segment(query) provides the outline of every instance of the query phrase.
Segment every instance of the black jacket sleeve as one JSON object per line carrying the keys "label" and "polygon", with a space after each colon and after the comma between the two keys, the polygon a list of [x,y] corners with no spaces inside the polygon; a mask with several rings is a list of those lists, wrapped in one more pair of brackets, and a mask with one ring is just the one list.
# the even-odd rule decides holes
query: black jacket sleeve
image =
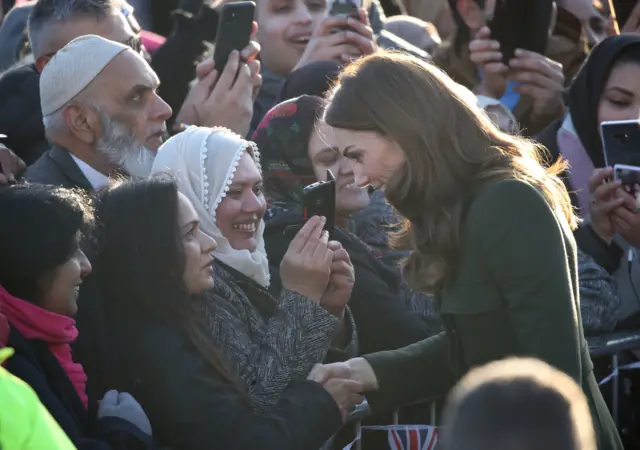
{"label": "black jacket sleeve", "polygon": [[328,392],[317,383],[309,381],[293,382],[285,389],[280,400],[270,412],[264,415],[254,415],[246,398],[237,388],[222,379],[218,372],[202,358],[180,333],[170,328],[153,328],[148,326],[136,341],[134,353],[130,353],[130,370],[138,379],[135,395],[148,413],[158,442],[169,447],[184,450],[208,450],[212,448],[223,448],[227,450],[271,449],[286,450],[319,448],[343,425],[338,406]]}
{"label": "black jacket sleeve", "polygon": [[195,15],[183,10],[174,11],[174,30],[163,45],[155,52],[152,58],[151,65],[158,76],[160,81],[159,95],[169,104],[173,111],[173,115],[168,124],[168,130],[172,127],[176,116],[189,90],[191,81],[196,77],[196,67],[207,50],[207,42],[214,42],[217,31],[219,16],[217,11],[203,4],[199,14]]}

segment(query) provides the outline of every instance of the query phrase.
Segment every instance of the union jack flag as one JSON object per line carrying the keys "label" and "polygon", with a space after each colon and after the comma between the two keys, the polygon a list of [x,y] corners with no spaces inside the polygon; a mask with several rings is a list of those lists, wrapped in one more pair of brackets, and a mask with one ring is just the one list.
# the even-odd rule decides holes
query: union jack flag
{"label": "union jack flag", "polygon": [[437,442],[437,429],[433,427],[422,427],[410,426],[404,427],[400,426],[396,426],[388,431],[388,440],[390,449],[395,450],[434,450]]}
{"label": "union jack flag", "polygon": [[[438,442],[438,430],[436,427],[423,425],[392,425],[388,426],[366,426],[362,427],[357,438],[343,450],[351,450],[361,438],[362,432],[371,431],[381,432],[383,431],[387,433],[388,445],[389,450],[435,450]],[[366,445],[363,445],[363,450],[365,450]]]}

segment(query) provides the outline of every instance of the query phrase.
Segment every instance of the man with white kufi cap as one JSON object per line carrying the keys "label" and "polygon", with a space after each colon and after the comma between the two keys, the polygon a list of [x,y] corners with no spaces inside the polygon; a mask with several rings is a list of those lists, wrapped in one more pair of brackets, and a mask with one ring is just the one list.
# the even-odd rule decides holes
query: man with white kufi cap
{"label": "man with white kufi cap", "polygon": [[122,44],[93,35],[76,38],[56,54],[45,67],[40,78],[40,98],[46,136],[54,146],[26,171],[25,177],[28,181],[72,187],[79,187],[89,190],[97,189],[107,184],[108,176],[117,170],[134,176],[145,177],[149,174],[155,151],[161,145],[166,134],[165,122],[172,114],[171,108],[155,93],[159,83],[157,76],[141,55]]}

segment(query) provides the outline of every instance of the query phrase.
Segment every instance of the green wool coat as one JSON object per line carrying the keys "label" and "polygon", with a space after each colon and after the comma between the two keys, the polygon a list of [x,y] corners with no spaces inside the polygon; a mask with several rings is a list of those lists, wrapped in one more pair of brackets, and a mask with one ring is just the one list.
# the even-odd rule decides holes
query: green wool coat
{"label": "green wool coat", "polygon": [[463,226],[460,259],[452,280],[439,296],[439,309],[445,323],[445,332],[404,348],[365,356],[375,371],[379,384],[379,391],[366,396],[374,412],[391,409],[412,401],[446,394],[459,378],[475,366],[512,356],[535,357],[568,374],[581,386],[589,402],[600,450],[622,450],[623,446],[593,374],[593,367],[584,335],[580,315],[575,242],[571,230],[561,222],[538,190],[525,182],[511,179],[489,183],[481,189],[471,203]]}

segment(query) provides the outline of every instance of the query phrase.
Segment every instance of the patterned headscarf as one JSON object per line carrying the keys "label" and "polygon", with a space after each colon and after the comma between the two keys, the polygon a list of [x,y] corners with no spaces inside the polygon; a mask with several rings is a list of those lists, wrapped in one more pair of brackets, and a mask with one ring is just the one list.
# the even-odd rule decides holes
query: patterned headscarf
{"label": "patterned headscarf", "polygon": [[262,166],[267,200],[270,206],[279,203],[293,207],[302,205],[302,191],[305,186],[317,181],[308,152],[309,141],[317,119],[322,115],[324,100],[319,97],[305,95],[281,103],[272,108],[265,116],[254,133],[253,140],[257,145],[262,157]]}

